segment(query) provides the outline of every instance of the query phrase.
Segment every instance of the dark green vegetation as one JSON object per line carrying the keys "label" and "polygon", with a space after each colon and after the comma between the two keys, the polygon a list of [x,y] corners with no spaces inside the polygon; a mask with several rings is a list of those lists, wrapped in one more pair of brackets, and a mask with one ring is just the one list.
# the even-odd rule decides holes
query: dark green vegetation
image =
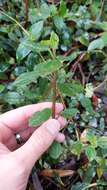
{"label": "dark green vegetation", "polygon": [[[39,176],[42,187],[39,187],[38,190],[42,189],[47,190],[86,190],[91,189],[106,190],[107,188],[107,128],[106,110],[107,100],[106,80],[107,68],[107,0],[76,0],[70,1],[34,0],[25,1],[19,0],[0,0],[0,87],[0,105],[1,113],[14,108],[27,104],[48,101],[53,101],[52,110],[46,109],[41,113],[37,113],[31,118],[29,122],[31,126],[37,126],[48,119],[52,115],[54,119],[55,111],[55,102],[62,102],[65,108],[62,115],[68,119],[68,125],[63,131],[66,136],[66,140],[64,144],[54,143],[49,152],[45,154],[37,164],[36,169]],[[28,190],[35,189],[33,182],[39,182],[35,173],[35,167],[29,181]]]}

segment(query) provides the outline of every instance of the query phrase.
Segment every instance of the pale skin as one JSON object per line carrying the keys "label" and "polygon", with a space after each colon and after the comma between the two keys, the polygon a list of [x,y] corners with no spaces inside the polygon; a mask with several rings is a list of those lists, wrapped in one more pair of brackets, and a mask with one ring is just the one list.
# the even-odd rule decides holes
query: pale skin
{"label": "pale skin", "polygon": [[[47,102],[44,103],[42,103],[31,105],[25,106],[8,112],[4,114],[0,115],[0,190],[25,190],[26,188],[29,176],[32,169],[37,160],[40,158],[43,153],[47,151],[50,146],[53,142],[55,140],[59,142],[63,142],[65,137],[64,136],[60,131],[66,124],[66,120],[62,117],[61,118],[60,113],[63,109],[63,105],[59,103],[56,104],[56,118],[58,119],[50,119],[41,125],[38,129],[34,130],[34,129],[29,127],[28,124],[28,120],[30,117],[34,112],[43,110],[45,108],[51,108],[53,103]],[[18,144],[17,144],[14,133],[20,133],[20,134],[24,141],[26,141],[20,148]]]}

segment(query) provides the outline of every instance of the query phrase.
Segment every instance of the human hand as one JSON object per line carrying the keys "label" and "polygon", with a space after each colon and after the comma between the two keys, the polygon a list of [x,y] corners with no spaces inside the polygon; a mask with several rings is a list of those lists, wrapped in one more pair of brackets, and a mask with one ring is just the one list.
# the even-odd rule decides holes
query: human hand
{"label": "human hand", "polygon": [[[60,116],[59,115],[63,108],[62,104],[58,103],[56,105],[56,114],[58,119],[50,119],[40,126],[38,129],[34,130],[34,129],[29,127],[28,124],[28,120],[34,112],[43,110],[43,109],[52,107],[52,103],[47,102],[45,103],[40,103],[38,104],[25,106],[6,113],[0,116],[0,190],[6,189],[7,190],[25,190],[27,185],[27,183],[31,170],[35,163],[46,150],[47,150],[54,140],[61,142],[64,140],[64,135],[59,132],[66,124],[66,123],[65,119]],[[15,136],[16,133],[19,133],[24,141],[26,141],[26,143],[22,146],[18,148],[18,147]]]}

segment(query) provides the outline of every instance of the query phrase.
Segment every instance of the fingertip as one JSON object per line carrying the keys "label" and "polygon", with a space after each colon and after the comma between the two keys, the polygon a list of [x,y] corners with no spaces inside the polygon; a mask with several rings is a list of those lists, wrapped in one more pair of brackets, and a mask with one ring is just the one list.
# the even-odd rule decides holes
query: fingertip
{"label": "fingertip", "polygon": [[61,112],[62,110],[63,112],[64,107],[62,103],[56,103],[56,114]]}
{"label": "fingertip", "polygon": [[56,138],[55,140],[60,143],[63,143],[65,140],[65,135],[61,133],[59,133]]}
{"label": "fingertip", "polygon": [[65,127],[67,125],[67,121],[64,117],[60,116],[59,115],[58,120],[61,125],[61,128]]}

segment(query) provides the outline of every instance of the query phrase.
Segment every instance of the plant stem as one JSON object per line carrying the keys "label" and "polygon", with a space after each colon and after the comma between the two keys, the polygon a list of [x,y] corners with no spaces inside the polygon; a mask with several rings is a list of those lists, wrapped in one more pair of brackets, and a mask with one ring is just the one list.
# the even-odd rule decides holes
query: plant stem
{"label": "plant stem", "polygon": [[28,21],[28,11],[29,9],[28,4],[28,0],[25,0],[25,8],[26,14],[25,23],[25,27],[27,27]]}
{"label": "plant stem", "polygon": [[57,90],[60,97],[62,103],[64,107],[65,109],[66,107],[66,105],[63,97],[57,85]]}
{"label": "plant stem", "polygon": [[102,15],[104,6],[105,0],[101,0],[101,7],[98,19],[96,20],[100,20],[100,19]]}
{"label": "plant stem", "polygon": [[56,71],[53,75],[53,83],[52,81],[53,92],[52,105],[52,118],[55,118],[55,112],[57,111],[55,111],[56,97],[57,86],[56,85],[57,75]]}
{"label": "plant stem", "polygon": [[18,25],[27,36],[30,36],[29,32],[16,20],[12,17],[7,14],[1,10],[0,9],[0,13],[4,15],[10,19],[12,21]]}
{"label": "plant stem", "polygon": [[85,190],[89,188],[97,186],[97,183],[92,183],[94,184],[91,184],[83,188],[82,190]]}
{"label": "plant stem", "polygon": [[[53,74],[52,87],[53,91],[52,104],[52,118],[55,118],[55,112],[56,114],[55,106],[56,102],[57,90],[57,81],[56,83],[57,79],[57,72],[54,72]],[[51,52],[51,50],[49,51],[51,56],[53,60],[55,60],[56,54],[56,50],[53,49]]]}
{"label": "plant stem", "polygon": [[106,77],[103,82],[102,82],[97,86],[94,88],[94,91],[98,90],[99,88],[107,82],[107,77]]}

